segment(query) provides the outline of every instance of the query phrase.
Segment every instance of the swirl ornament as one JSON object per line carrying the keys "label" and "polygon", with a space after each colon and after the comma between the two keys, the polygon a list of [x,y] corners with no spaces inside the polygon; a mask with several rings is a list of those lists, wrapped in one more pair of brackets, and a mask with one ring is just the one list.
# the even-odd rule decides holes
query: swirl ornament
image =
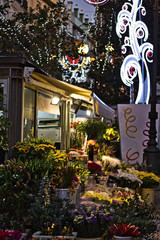
{"label": "swirl ornament", "polygon": [[110,0],[83,0],[89,4],[94,5],[102,5],[108,2]]}
{"label": "swirl ornament", "polygon": [[139,85],[138,90],[137,97],[135,101],[135,104],[141,103],[148,104],[150,95],[150,75],[148,67],[148,63],[153,63],[153,45],[147,42],[148,37],[149,33],[148,34],[148,29],[145,23],[141,21],[141,15],[146,16],[146,11],[142,4],[142,0],[127,0],[130,1],[126,3],[122,6],[122,10],[119,13],[117,17],[116,33],[121,39],[123,34],[127,32],[129,36],[124,37],[124,43],[122,47],[122,54],[126,54],[129,47],[131,54],[125,57],[121,67],[120,74],[121,78],[125,85],[131,87],[132,84],[134,84],[134,79],[137,78],[139,79]]}
{"label": "swirl ornament", "polygon": [[137,127],[134,125],[130,125],[135,122],[136,118],[134,115],[129,115],[132,113],[132,109],[130,108],[126,108],[128,109],[123,109],[124,113],[125,123],[126,131],[126,135],[130,138],[137,138],[133,135],[137,132]]}

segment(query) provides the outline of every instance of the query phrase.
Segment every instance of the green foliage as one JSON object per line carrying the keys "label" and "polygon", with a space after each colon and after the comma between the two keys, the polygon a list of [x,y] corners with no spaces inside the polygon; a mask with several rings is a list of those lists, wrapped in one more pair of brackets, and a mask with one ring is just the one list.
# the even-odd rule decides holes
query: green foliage
{"label": "green foliage", "polygon": [[15,13],[11,19],[0,19],[1,37],[0,51],[4,52],[13,53],[19,53],[24,54],[32,61],[33,61],[45,70],[55,75],[57,71],[57,64],[59,65],[57,60],[59,55],[63,52],[67,51],[68,46],[67,42],[68,40],[66,36],[66,25],[68,18],[68,13],[65,6],[62,2],[57,2],[56,4],[52,3],[52,8],[47,7],[46,5],[42,6],[40,4],[34,9],[28,9],[27,11]]}
{"label": "green foliage", "polygon": [[9,211],[10,217],[11,217],[18,221],[24,221],[24,217],[28,216],[28,208],[33,199],[32,198],[30,194],[34,192],[33,183],[34,183],[31,178],[30,170],[27,163],[28,162],[24,163],[20,161],[16,161],[15,159],[11,160],[7,160],[4,165],[0,165],[0,191],[1,213],[8,213]]}
{"label": "green foliage", "polygon": [[83,122],[79,124],[76,128],[77,131],[81,132],[85,135],[86,134],[88,135],[88,139],[98,139],[98,137],[102,137],[106,130],[110,125],[109,123],[100,121],[101,120],[93,119],[89,119],[85,122]]}
{"label": "green foliage", "polygon": [[32,217],[31,222],[33,232],[39,230],[40,232],[41,230],[43,235],[51,235],[53,236],[58,235],[62,235],[62,231],[64,227],[65,226],[69,227],[69,220],[70,218],[69,211],[71,207],[66,200],[65,205],[61,199],[54,199],[54,201],[49,205],[43,205],[43,204],[40,199],[38,199],[31,205],[30,212]]}
{"label": "green foliage", "polygon": [[3,151],[7,151],[8,149],[8,144],[9,140],[7,136],[8,130],[11,125],[11,121],[9,121],[9,119],[5,117],[4,118],[4,114],[6,111],[5,107],[3,103],[4,99],[4,95],[0,93],[0,149],[5,150]]}

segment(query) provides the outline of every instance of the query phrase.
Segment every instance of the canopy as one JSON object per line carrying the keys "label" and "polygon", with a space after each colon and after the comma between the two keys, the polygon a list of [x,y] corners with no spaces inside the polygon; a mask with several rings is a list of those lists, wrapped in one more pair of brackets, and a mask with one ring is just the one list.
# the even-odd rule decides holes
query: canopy
{"label": "canopy", "polygon": [[76,86],[62,81],[56,79],[52,77],[47,76],[36,72],[33,72],[31,76],[33,78],[39,81],[41,81],[45,83],[47,83],[47,82],[57,87],[66,91],[69,95],[72,94],[78,94],[83,96],[88,97],[90,98],[92,93],[92,91],[79,87]]}
{"label": "canopy", "polygon": [[103,102],[95,93],[93,93],[94,105],[94,110],[95,114],[97,114],[104,117],[104,118],[108,120],[112,120],[113,121],[115,117],[115,110],[110,107]]}

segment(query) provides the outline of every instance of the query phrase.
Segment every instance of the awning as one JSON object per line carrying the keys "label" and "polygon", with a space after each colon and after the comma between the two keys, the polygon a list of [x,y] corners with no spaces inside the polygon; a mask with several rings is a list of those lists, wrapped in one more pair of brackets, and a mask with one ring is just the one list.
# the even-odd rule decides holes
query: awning
{"label": "awning", "polygon": [[69,95],[74,94],[76,94],[84,96],[90,98],[92,93],[92,91],[79,87],[76,86],[62,81],[56,79],[39,73],[35,72],[33,72],[31,76],[33,79],[44,82],[44,83],[48,83],[47,82],[57,87],[58,88],[59,88],[66,91]]}
{"label": "awning", "polygon": [[109,120],[113,121],[115,117],[115,110],[110,107],[103,102],[95,93],[93,93],[94,105],[94,111],[96,116],[96,114],[103,117],[107,120]]}

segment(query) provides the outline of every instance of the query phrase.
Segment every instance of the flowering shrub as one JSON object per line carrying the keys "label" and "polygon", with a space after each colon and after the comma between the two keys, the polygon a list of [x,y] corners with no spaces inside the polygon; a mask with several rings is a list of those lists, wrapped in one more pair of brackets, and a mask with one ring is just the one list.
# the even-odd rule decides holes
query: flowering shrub
{"label": "flowering shrub", "polygon": [[160,183],[160,178],[156,175],[153,173],[146,172],[141,171],[137,172],[137,174],[138,178],[142,180],[143,184],[142,185],[143,188],[153,188],[157,187]]}
{"label": "flowering shrub", "polygon": [[102,169],[102,166],[100,164],[90,161],[88,161],[88,170],[92,173],[100,173]]}
{"label": "flowering shrub", "polygon": [[109,222],[112,218],[112,216],[110,212],[108,211],[107,207],[102,206],[98,207],[89,207],[82,205],[80,207],[76,209],[71,211],[71,216],[73,220],[73,227],[74,231],[78,232],[78,237],[83,237],[87,238],[100,237],[104,232],[105,227]]}
{"label": "flowering shrub", "polygon": [[109,230],[112,235],[119,236],[138,236],[140,233],[140,231],[138,231],[138,227],[134,226],[136,225],[130,225],[132,224],[124,223],[126,224],[119,225],[115,225],[115,224],[110,227]]}
{"label": "flowering shrub", "polygon": [[31,174],[30,169],[27,162],[25,164],[21,161],[13,159],[14,160],[7,160],[4,165],[0,165],[0,194],[1,212],[10,213],[14,216],[14,218],[18,220],[21,217],[25,217],[28,213],[28,208],[30,204],[31,199],[30,194],[34,192],[33,183],[34,183],[31,178]]}
{"label": "flowering shrub", "polygon": [[4,230],[0,229],[0,239],[3,240],[19,240],[20,239],[22,235],[20,231],[16,230],[8,230],[2,231]]}

